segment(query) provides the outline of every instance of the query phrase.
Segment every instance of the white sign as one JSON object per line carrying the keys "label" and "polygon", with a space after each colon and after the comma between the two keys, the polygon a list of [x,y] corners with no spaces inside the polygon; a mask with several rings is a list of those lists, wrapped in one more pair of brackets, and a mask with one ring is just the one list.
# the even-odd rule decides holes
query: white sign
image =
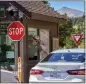
{"label": "white sign", "polygon": [[6,57],[9,58],[14,58],[14,51],[7,51],[6,53]]}
{"label": "white sign", "polygon": [[72,37],[76,44],[79,45],[80,41],[82,38],[83,34],[72,34]]}

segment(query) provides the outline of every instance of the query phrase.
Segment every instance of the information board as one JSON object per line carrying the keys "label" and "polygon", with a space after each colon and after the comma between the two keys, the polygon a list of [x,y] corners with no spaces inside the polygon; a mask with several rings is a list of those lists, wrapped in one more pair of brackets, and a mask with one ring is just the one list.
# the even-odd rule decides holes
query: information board
{"label": "information board", "polygon": [[6,53],[6,57],[9,58],[14,58],[14,51],[7,51]]}

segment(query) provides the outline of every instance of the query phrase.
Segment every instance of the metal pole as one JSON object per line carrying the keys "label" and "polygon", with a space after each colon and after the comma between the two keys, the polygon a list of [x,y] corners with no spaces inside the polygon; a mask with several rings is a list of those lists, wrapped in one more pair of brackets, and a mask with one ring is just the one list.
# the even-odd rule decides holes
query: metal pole
{"label": "metal pole", "polygon": [[17,72],[18,68],[18,58],[20,55],[20,42],[18,41],[19,42],[15,42],[15,69]]}

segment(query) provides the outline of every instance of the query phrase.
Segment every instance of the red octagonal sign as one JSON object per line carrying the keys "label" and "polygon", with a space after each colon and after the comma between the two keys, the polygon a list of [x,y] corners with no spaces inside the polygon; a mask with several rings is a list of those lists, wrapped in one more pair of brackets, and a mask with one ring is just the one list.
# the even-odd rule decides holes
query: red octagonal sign
{"label": "red octagonal sign", "polygon": [[18,21],[15,21],[11,23],[8,27],[8,29],[7,33],[9,37],[12,41],[20,41],[23,37],[25,33],[23,24],[22,23]]}

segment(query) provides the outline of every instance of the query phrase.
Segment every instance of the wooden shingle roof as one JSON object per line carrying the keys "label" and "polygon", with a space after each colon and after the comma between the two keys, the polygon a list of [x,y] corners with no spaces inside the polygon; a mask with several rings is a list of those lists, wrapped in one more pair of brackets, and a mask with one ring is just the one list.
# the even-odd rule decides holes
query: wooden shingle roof
{"label": "wooden shingle roof", "polygon": [[58,13],[52,8],[48,5],[41,1],[15,1],[23,7],[30,12],[32,12],[45,15],[59,18],[65,18],[63,16]]}
{"label": "wooden shingle roof", "polygon": [[62,23],[66,21],[66,18],[62,15],[61,15],[57,12],[51,7],[47,4],[46,4],[42,1],[10,1],[8,2],[19,10],[25,14],[23,15],[25,15],[31,19],[40,20],[52,22],[58,23],[58,22]]}

